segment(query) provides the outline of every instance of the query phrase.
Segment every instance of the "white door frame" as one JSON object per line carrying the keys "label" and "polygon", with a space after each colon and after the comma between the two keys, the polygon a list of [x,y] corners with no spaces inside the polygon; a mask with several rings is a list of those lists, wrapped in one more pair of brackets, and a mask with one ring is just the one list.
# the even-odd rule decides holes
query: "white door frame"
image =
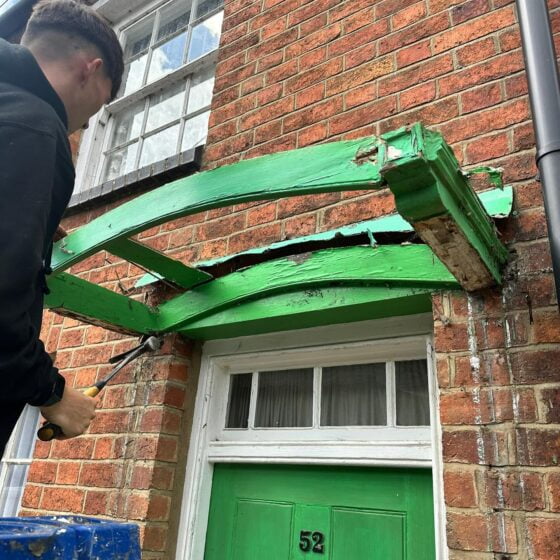
{"label": "white door frame", "polygon": [[[400,317],[299,330],[207,342],[204,346],[188,455],[176,554],[176,560],[203,560],[212,484],[214,462],[256,463],[260,462],[338,465],[358,464],[363,466],[428,467],[432,469],[434,501],[436,560],[447,560],[448,554],[446,543],[441,444],[441,428],[439,422],[439,404],[431,337],[433,322],[431,314],[423,314],[410,317]],[[255,452],[249,442],[244,446],[215,445],[210,453],[209,433],[214,427],[211,413],[212,401],[220,381],[220,373],[236,360],[242,363],[236,370],[243,367],[243,360],[254,358],[251,354],[276,353],[282,354],[282,361],[293,352],[301,355],[301,349],[311,347],[352,344],[357,350],[369,341],[377,341],[375,346],[380,347],[380,342],[389,339],[404,338],[422,340],[425,345],[428,362],[431,427],[427,445],[404,441],[364,446],[359,442],[349,443],[350,460],[332,446],[326,450],[317,445],[303,457],[295,457],[293,449],[285,455],[277,444],[271,444],[266,452],[262,443]],[[396,454],[390,459],[382,458],[392,453],[390,445],[396,446],[405,453]]]}

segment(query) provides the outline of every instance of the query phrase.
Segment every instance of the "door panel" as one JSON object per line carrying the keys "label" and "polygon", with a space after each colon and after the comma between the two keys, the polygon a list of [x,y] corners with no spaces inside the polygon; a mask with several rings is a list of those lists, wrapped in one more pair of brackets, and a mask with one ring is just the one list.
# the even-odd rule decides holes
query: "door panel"
{"label": "door panel", "polygon": [[433,560],[435,556],[431,471],[427,469],[395,469],[377,468],[215,464],[206,546],[205,560],[413,560]]}

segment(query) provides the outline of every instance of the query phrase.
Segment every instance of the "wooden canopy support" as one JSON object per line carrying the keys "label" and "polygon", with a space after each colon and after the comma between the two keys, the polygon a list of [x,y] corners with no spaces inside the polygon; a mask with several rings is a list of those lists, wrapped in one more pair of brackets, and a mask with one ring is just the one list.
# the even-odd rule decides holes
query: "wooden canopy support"
{"label": "wooden canopy support", "polygon": [[[470,291],[501,281],[500,271],[508,253],[497,237],[493,223],[440,135],[415,125],[375,138],[336,142],[271,155],[192,175],[145,194],[103,215],[75,231],[55,245],[52,266],[55,276],[48,281],[52,292],[46,299],[46,307],[119,331],[140,333],[179,331],[188,334],[217,331],[213,321],[231,320],[253,326],[259,322],[255,300],[266,298],[288,304],[307,290],[322,289],[336,300],[334,282],[349,295],[350,286],[372,288],[371,301],[423,294],[433,290],[460,286]],[[208,274],[174,260],[132,239],[134,235],[165,222],[200,212],[250,201],[346,190],[367,190],[388,187],[394,192],[398,210],[429,246],[394,247],[356,247],[317,252],[302,261],[302,256],[262,263],[245,271],[214,279]],[[150,271],[188,291],[154,309],[131,299],[62,272],[102,249]],[[310,305],[308,318],[321,307]],[[438,257],[453,276],[443,267],[434,254]]]}

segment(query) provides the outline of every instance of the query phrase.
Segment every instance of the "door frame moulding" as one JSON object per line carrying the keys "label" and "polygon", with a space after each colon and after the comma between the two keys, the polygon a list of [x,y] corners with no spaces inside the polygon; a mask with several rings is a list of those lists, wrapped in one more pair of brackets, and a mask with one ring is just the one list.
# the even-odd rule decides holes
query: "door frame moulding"
{"label": "door frame moulding", "polygon": [[[177,560],[203,560],[212,484],[213,466],[215,462],[342,465],[412,467],[427,467],[432,469],[436,555],[436,560],[447,560],[445,525],[445,507],[443,497],[441,439],[438,396],[431,337],[433,322],[431,314],[422,314],[409,317],[397,317],[269,334],[233,339],[209,341],[204,346],[188,455],[176,553]],[[276,453],[260,459],[254,452],[244,456],[235,456],[232,452],[210,456],[213,402],[212,398],[219,389],[219,378],[237,358],[240,367],[245,366],[255,353],[265,360],[269,356],[302,354],[302,350],[316,352],[329,345],[348,349],[356,348],[362,351],[369,345],[372,349],[392,344],[395,355],[401,340],[412,344],[411,348],[423,348],[422,355],[427,357],[428,369],[431,426],[425,430],[429,433],[431,452],[420,451],[424,458],[412,461],[410,457],[395,457],[392,461],[371,456],[360,459],[349,460],[342,455],[334,456],[329,448],[321,450],[320,440],[313,447],[317,456],[303,458]],[[355,442],[351,442],[346,448],[359,452]],[[273,441],[269,447],[279,447]]]}

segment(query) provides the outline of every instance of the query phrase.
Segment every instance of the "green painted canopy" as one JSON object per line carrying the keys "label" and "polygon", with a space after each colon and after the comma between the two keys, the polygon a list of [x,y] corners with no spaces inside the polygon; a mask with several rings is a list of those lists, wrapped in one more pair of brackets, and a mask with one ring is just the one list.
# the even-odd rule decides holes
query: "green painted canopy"
{"label": "green painted canopy", "polygon": [[[275,329],[295,328],[337,321],[341,318],[369,318],[429,310],[431,291],[445,289],[475,290],[501,281],[500,271],[508,256],[489,215],[442,137],[418,124],[374,138],[334,142],[253,159],[186,177],[143,195],[104,214],[55,244],[46,308],[121,332],[138,333],[180,332],[191,337],[206,338],[264,331],[274,318]],[[251,201],[336,191],[380,189],[388,186],[394,194],[400,217],[387,218],[414,230],[426,244],[377,246],[372,235],[372,246],[334,248],[273,260],[218,278],[173,259],[134,240],[133,236],[157,225],[203,211]],[[106,251],[143,268],[181,288],[185,292],[154,308],[63,271],[100,251]],[[493,195],[491,204],[504,208]]]}

